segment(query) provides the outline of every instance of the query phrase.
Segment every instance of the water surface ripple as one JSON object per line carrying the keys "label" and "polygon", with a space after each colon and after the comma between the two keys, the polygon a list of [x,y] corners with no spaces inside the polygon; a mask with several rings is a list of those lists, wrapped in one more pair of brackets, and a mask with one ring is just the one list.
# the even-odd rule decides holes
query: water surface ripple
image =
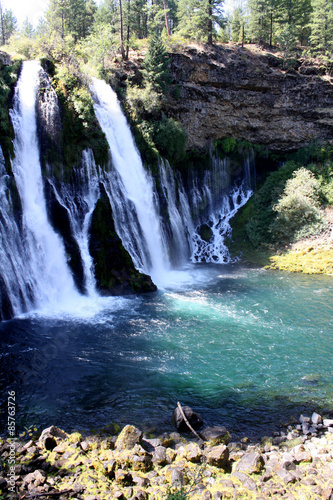
{"label": "water surface ripple", "polygon": [[278,424],[301,411],[333,410],[333,281],[331,277],[298,275],[243,268],[237,265],[215,266],[202,265],[189,270],[190,275],[198,278],[182,285],[182,281],[158,292],[138,297],[104,299],[92,315],[33,314],[0,324],[1,346],[1,393],[6,403],[6,390],[15,390],[18,398],[17,419],[19,430],[34,423],[41,427],[55,424],[67,430],[100,428],[110,422],[131,423],[143,428],[155,427],[159,430],[171,430],[170,416],[178,400],[189,405],[202,414],[206,424],[225,424],[234,436],[250,435],[259,436],[272,432]]}

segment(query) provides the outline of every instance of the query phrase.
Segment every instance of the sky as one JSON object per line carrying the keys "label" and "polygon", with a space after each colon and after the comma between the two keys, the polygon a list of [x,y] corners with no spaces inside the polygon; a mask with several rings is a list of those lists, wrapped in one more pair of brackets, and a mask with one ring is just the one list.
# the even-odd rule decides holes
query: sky
{"label": "sky", "polygon": [[[48,4],[48,0],[1,0],[2,5],[4,10],[7,9],[7,10],[11,9],[17,19],[20,26],[28,16],[30,22],[35,26],[37,26],[39,19],[45,14]],[[225,7],[229,6],[233,0],[225,0]],[[97,0],[96,3],[99,4],[101,0]]]}

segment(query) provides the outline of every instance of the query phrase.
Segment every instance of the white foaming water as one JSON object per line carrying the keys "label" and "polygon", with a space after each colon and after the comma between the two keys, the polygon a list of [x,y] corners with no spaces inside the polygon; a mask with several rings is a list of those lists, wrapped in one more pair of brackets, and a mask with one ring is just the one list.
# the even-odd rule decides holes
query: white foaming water
{"label": "white foaming water", "polygon": [[87,305],[87,298],[81,296],[76,290],[72,276],[68,266],[64,248],[62,241],[52,228],[48,220],[42,178],[37,137],[36,116],[36,95],[41,67],[37,61],[23,62],[22,72],[15,91],[14,106],[11,116],[15,132],[14,148],[15,156],[12,165],[13,172],[21,200],[23,215],[22,219],[25,247],[25,261],[27,265],[23,275],[29,286],[33,298],[31,302],[35,308],[49,314],[58,312],[84,311]]}
{"label": "white foaming water", "polygon": [[[209,227],[211,231],[211,238],[207,241],[203,240],[198,233],[198,227],[193,234],[193,249],[191,258],[191,262],[226,263],[233,261],[230,257],[229,250],[225,243],[225,239],[231,235],[232,230],[230,225],[230,221],[241,207],[248,201],[253,192],[251,187],[252,181],[252,168],[254,164],[253,152],[245,154],[242,179],[235,183],[231,189],[230,182],[229,161],[225,159],[221,160],[217,158],[212,158],[213,164],[212,174],[205,180],[203,189],[209,208],[208,212],[209,214],[205,222]],[[199,189],[195,186],[193,190],[194,205],[200,205],[203,201],[203,196]],[[220,193],[218,204],[213,202],[215,197],[212,192],[217,189]]]}
{"label": "white foaming water", "polygon": [[67,210],[69,217],[73,235],[79,247],[83,265],[85,285],[88,296],[93,297],[97,297],[96,284],[93,269],[93,260],[89,252],[89,230],[92,214],[100,194],[99,184],[100,180],[100,173],[97,168],[95,163],[93,154],[91,150],[84,150],[82,154],[82,166],[78,168],[73,169],[76,181],[69,185],[64,183],[57,189],[53,182],[49,181],[52,186],[58,202]]}
{"label": "white foaming water", "polygon": [[[154,186],[152,178],[145,170],[135,144],[125,117],[121,109],[115,93],[106,82],[94,78],[91,88],[95,102],[94,107],[96,115],[109,143],[113,164],[119,175],[126,195],[125,205],[122,212],[131,211],[134,207],[142,232],[144,243],[141,247],[141,253],[143,267],[142,271],[152,276],[154,282],[158,285],[162,276],[166,275],[171,267],[168,255],[166,240],[158,212],[158,205],[154,192]],[[115,219],[116,228],[122,239],[125,248],[130,249],[126,230]],[[148,254],[143,249],[148,249]]]}

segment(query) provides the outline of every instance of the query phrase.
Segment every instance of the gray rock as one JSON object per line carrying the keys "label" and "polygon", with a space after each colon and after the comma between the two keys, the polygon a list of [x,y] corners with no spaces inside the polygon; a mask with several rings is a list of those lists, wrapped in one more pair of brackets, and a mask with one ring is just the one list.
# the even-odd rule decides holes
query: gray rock
{"label": "gray rock", "polygon": [[324,419],[323,421],[323,425],[326,427],[333,427],[333,419]]}
{"label": "gray rock", "polygon": [[233,475],[239,479],[242,483],[244,487],[252,491],[256,491],[257,489],[256,483],[246,474],[242,472],[238,472],[236,471]]}
{"label": "gray rock", "polygon": [[203,429],[200,433],[201,437],[206,441],[213,445],[223,444],[227,445],[230,441],[231,436],[230,435],[227,429],[223,426],[216,426],[212,427],[208,427]]}
{"label": "gray rock", "polygon": [[304,424],[305,423],[309,423],[311,422],[311,418],[309,417],[304,416],[301,414],[299,419],[300,423]]}
{"label": "gray rock", "polygon": [[202,456],[202,452],[198,444],[192,442],[185,447],[184,453],[187,460],[193,463],[197,463],[201,461],[200,460]]}
{"label": "gray rock", "polygon": [[322,423],[322,419],[321,415],[317,414],[319,413],[314,412],[312,415],[311,419],[312,423],[316,425],[320,423]]}
{"label": "gray rock", "polygon": [[221,444],[205,451],[205,454],[207,458],[207,462],[211,465],[215,466],[216,467],[226,469],[228,464],[229,452],[229,450],[226,445]]}
{"label": "gray rock", "polygon": [[135,445],[141,443],[143,433],[135,427],[130,425],[126,425],[122,430],[117,439],[115,445],[116,450],[119,451],[126,449],[129,450],[133,449]]}
{"label": "gray rock", "polygon": [[159,447],[156,447],[154,453],[153,451],[152,459],[153,463],[158,465],[162,466],[166,465],[167,461],[166,450],[166,448],[162,446],[158,446]]}
{"label": "gray rock", "polygon": [[150,482],[148,478],[146,478],[139,476],[133,476],[133,483],[140,487],[144,487],[149,486]]}
{"label": "gray rock", "polygon": [[237,472],[243,472],[247,474],[259,474],[264,466],[264,461],[262,456],[257,452],[250,452],[245,454],[237,464],[236,469]]}
{"label": "gray rock", "polygon": [[173,468],[171,476],[171,484],[174,485],[183,485],[184,483],[184,476],[183,472],[178,468],[177,467]]}
{"label": "gray rock", "polygon": [[143,490],[138,490],[134,495],[130,497],[130,500],[146,500],[148,498],[147,493]]}
{"label": "gray rock", "polygon": [[277,473],[278,476],[287,484],[296,482],[296,478],[290,473],[286,470],[284,469],[280,469]]}

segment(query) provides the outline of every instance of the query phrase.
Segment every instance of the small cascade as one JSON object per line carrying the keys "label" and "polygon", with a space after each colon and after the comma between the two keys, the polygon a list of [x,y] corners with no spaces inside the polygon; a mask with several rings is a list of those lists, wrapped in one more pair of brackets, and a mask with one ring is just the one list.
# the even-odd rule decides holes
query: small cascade
{"label": "small cascade", "polygon": [[231,231],[230,221],[241,207],[246,203],[252,194],[252,183],[254,168],[254,156],[252,151],[245,153],[243,167],[238,174],[236,179],[232,182],[230,168],[229,160],[225,159],[213,158],[213,167],[211,175],[207,178],[201,193],[198,188],[194,185],[193,193],[194,203],[198,205],[207,203],[208,216],[202,219],[193,234],[193,250],[191,258],[192,262],[201,262],[224,263],[230,262],[231,260],[228,248],[225,244],[225,239],[231,235]]}
{"label": "small cascade", "polygon": [[[158,201],[153,179],[144,168],[125,117],[121,109],[115,93],[106,82],[94,78],[91,89],[95,103],[94,107],[96,115],[108,141],[112,158],[112,162],[117,174],[109,176],[110,187],[107,191],[111,201],[115,219],[115,225],[125,247],[130,253],[136,266],[140,262],[140,270],[152,276],[154,281],[158,284],[159,278],[167,273],[170,268],[167,240],[163,230],[158,209]],[[133,235],[142,238],[133,242]],[[140,254],[134,254],[137,248]],[[140,227],[134,227],[138,223]]]}
{"label": "small cascade", "polygon": [[40,308],[46,306],[67,303],[77,294],[71,273],[68,267],[63,244],[60,238],[53,230],[48,220],[44,193],[37,138],[36,115],[36,93],[39,80],[40,66],[38,62],[23,62],[22,71],[16,89],[14,99],[14,105],[11,116],[15,134],[14,146],[15,158],[12,163],[12,168],[22,205],[22,236],[25,248],[24,263],[25,268],[22,275],[29,286],[30,293],[26,295],[22,289],[23,302],[33,303],[35,307]]}
{"label": "small cascade", "polygon": [[8,319],[12,316],[18,314],[31,308],[33,304],[33,296],[29,280],[25,277],[31,275],[30,263],[27,258],[25,245],[21,235],[21,230],[20,225],[14,216],[14,208],[11,200],[9,183],[10,179],[5,167],[5,161],[0,147],[0,275],[1,279],[0,286],[0,319]]}
{"label": "small cascade", "polygon": [[162,160],[159,165],[160,183],[167,207],[168,218],[171,232],[171,237],[169,241],[170,249],[170,255],[172,255],[172,264],[177,266],[185,264],[188,260],[191,252],[191,236],[193,233],[193,225],[186,195],[182,184],[181,179],[177,179],[177,187],[175,176],[167,160]]}
{"label": "small cascade", "polygon": [[83,265],[84,281],[86,292],[88,296],[95,296],[97,292],[93,269],[93,262],[89,250],[89,228],[92,214],[100,194],[99,184],[101,175],[96,166],[93,154],[91,150],[84,150],[82,156],[82,165],[73,169],[73,179],[72,183],[62,183],[56,186],[52,179],[48,181],[51,185],[58,203],[67,211],[70,223],[71,233],[78,246]]}

